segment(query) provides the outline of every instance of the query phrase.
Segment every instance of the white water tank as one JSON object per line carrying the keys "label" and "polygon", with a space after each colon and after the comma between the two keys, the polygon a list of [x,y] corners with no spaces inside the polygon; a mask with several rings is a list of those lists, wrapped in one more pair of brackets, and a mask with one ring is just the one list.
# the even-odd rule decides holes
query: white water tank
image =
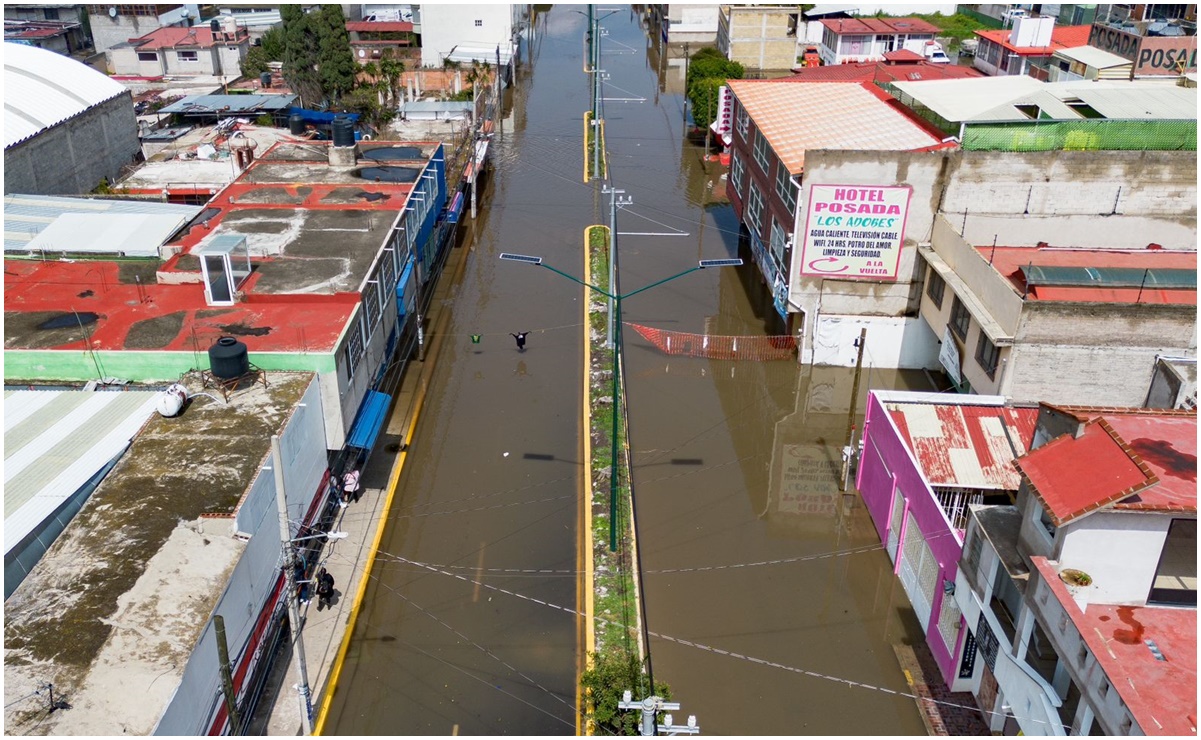
{"label": "white water tank", "polygon": [[1049,17],[1021,17],[1015,18],[1010,37],[1010,43],[1014,46],[1021,48],[1030,47],[1047,47],[1051,45],[1051,40],[1056,18]]}

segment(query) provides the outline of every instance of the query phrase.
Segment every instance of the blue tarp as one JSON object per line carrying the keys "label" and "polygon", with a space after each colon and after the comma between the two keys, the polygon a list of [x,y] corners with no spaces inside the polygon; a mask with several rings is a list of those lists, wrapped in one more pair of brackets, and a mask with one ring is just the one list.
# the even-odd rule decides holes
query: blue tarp
{"label": "blue tarp", "polygon": [[348,438],[347,445],[369,450],[374,446],[386,418],[391,399],[389,395],[375,391],[369,390],[361,406]]}
{"label": "blue tarp", "polygon": [[357,122],[360,116],[358,113],[341,113],[317,111],[295,107],[290,107],[289,115],[299,115],[304,119],[305,123],[322,124],[330,124],[336,116],[345,116],[351,120]]}

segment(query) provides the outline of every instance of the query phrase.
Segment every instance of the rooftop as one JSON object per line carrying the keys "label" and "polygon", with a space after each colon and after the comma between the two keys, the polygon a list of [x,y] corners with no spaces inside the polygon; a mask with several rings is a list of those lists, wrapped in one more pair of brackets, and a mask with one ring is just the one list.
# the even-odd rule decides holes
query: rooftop
{"label": "rooftop", "polygon": [[254,385],[231,395],[228,403],[197,396],[182,415],[168,419],[153,414],[126,453],[98,487],[92,497],[5,604],[5,699],[21,697],[51,679],[60,693],[69,696],[73,708],[46,718],[44,704],[6,701],[5,724],[7,732],[28,733],[40,722],[39,733],[71,735],[111,735],[117,723],[131,735],[151,735],[159,712],[178,688],[188,658],[247,543],[233,535],[232,517],[269,454],[271,435],[279,432],[313,379],[309,373],[271,373],[268,387]]}
{"label": "rooftop", "polygon": [[[164,251],[174,254],[168,260],[82,261],[5,260],[5,348],[74,350],[85,346],[85,332],[76,324],[60,327],[46,322],[80,310],[96,316],[86,331],[95,350],[157,350],[192,352],[227,334],[237,335],[247,344],[253,362],[255,352],[332,352],[359,300],[359,290],[414,185],[410,182],[380,182],[364,178],[363,170],[381,163],[418,177],[439,145],[431,142],[403,143],[374,141],[359,148],[362,155],[381,148],[390,152],[382,162],[363,157],[353,169],[328,165],[328,142],[280,143],[260,157],[231,184],[211,200],[206,207]],[[199,261],[191,251],[222,235],[246,237],[254,272],[241,287],[247,298],[231,306],[206,306]]]}
{"label": "rooftop", "polygon": [[[962,404],[946,399],[924,403],[888,401],[883,404],[900,430],[930,485],[1018,491],[1020,477],[1012,461],[1029,450],[1038,416],[1038,408],[1019,408],[997,405]],[[937,399],[938,394],[927,394]]]}
{"label": "rooftop", "polygon": [[236,44],[247,41],[249,37],[245,28],[239,27],[235,35],[220,30],[214,39],[214,34],[209,26],[178,27],[169,26],[159,28],[140,37],[129,39],[129,43],[137,47],[139,51],[146,51],[171,48],[210,48],[214,46]]}
{"label": "rooftop", "polygon": [[[1044,557],[1032,557],[1034,566],[1071,619],[1076,629],[1108,680],[1145,734],[1184,736],[1197,734],[1197,609],[1089,603],[1082,612],[1059,577],[1057,568]],[[1148,643],[1153,643],[1165,659],[1157,660]]]}
{"label": "rooftop", "polygon": [[[10,194],[4,196],[4,248],[6,252],[22,252],[43,249],[47,251],[79,251],[76,243],[83,239],[91,239],[104,229],[110,218],[114,224],[121,218],[164,218],[175,225],[151,240],[156,242],[154,249],[174,235],[175,231],[201,211],[199,207],[160,203],[151,201],[130,201],[110,199],[38,195]],[[88,218],[88,230],[77,232],[79,239],[71,238],[55,239],[52,232],[61,230],[65,217]],[[109,250],[115,253],[126,244],[120,237],[108,244]],[[131,233],[130,238],[145,241],[147,234]]]}
{"label": "rooftop", "polygon": [[886,53],[884,61],[850,63],[834,65],[825,65],[796,69],[794,76],[784,79],[794,82],[890,82],[900,80],[921,80],[958,79],[985,76],[979,70],[961,65],[932,63],[907,50]]}
{"label": "rooftop", "polygon": [[[1134,251],[1110,249],[1074,249],[1050,247],[1007,247],[977,246],[977,252],[1021,294],[1028,300],[1072,302],[1197,305],[1196,275],[1197,268],[1197,251],[1154,248]],[[1179,275],[1185,280],[1176,287],[1156,279],[1157,273],[1169,278]],[[1076,270],[1065,270],[1060,268],[1081,268]],[[1116,273],[1116,279],[1106,279]],[[1187,282],[1191,273],[1192,283]]]}
{"label": "rooftop", "polygon": [[159,114],[208,115],[214,114],[227,115],[253,115],[282,112],[291,107],[298,98],[296,94],[228,95],[214,95],[193,95],[182,98],[158,110]]}
{"label": "rooftop", "polygon": [[729,87],[792,175],[803,172],[805,152],[812,149],[890,150],[896,151],[933,149],[941,145],[940,139],[895,107],[895,103],[870,83],[835,83],[781,84],[777,81],[759,80],[728,80]]}
{"label": "rooftop", "polygon": [[104,102],[129,93],[122,85],[83,63],[58,53],[18,43],[6,43],[3,53],[5,100],[4,128],[6,149],[51,127],[74,117]]}
{"label": "rooftop", "polygon": [[1021,56],[1050,56],[1055,52],[1062,49],[1074,48],[1087,45],[1092,25],[1078,25],[1076,26],[1056,26],[1052,31],[1051,42],[1049,46],[1043,47],[1018,47],[1010,43],[1012,29],[988,29],[975,31],[975,35],[991,43],[998,44],[1008,51]]}
{"label": "rooftop", "polygon": [[80,27],[79,22],[18,20],[6,19],[4,23],[4,36],[6,41],[13,40],[43,39],[61,35]]}
{"label": "rooftop", "polygon": [[1109,507],[1131,510],[1196,513],[1197,493],[1197,412],[1130,409],[1105,409],[1063,408],[1085,422],[1079,435],[1064,434],[1017,459],[1016,464],[1058,527],[1099,509]]}
{"label": "rooftop", "polygon": [[1107,51],[1087,45],[1056,50],[1055,56],[1079,62],[1097,69],[1104,69],[1132,65],[1132,61]]}
{"label": "rooftop", "polygon": [[891,34],[940,34],[940,29],[932,24],[919,18],[886,18],[865,17],[845,19],[822,19],[821,24],[838,35]]}
{"label": "rooftop", "polygon": [[411,32],[415,29],[413,23],[400,21],[349,21],[345,24],[348,32],[391,32],[396,33]]}

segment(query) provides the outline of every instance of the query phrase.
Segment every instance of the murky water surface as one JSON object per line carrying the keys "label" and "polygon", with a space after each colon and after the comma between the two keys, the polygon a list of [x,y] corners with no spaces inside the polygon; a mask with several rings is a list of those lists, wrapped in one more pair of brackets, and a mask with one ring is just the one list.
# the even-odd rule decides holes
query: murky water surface
{"label": "murky water surface", "polygon": [[[571,734],[575,729],[576,619],[535,599],[574,610],[580,384],[581,294],[578,286],[546,270],[497,260],[500,251],[539,255],[564,272],[582,274],[581,233],[589,223],[608,221],[607,199],[581,182],[582,113],[590,106],[583,60],[584,7],[555,6],[537,25],[530,56],[514,90],[514,117],[493,146],[496,171],[465,249],[472,249],[461,282],[453,289],[453,310],[433,381],[330,719],[330,734]],[[913,700],[877,689],[907,690],[891,645],[920,638],[863,505],[837,487],[854,371],[798,368],[795,362],[739,362],[665,356],[628,328],[625,335],[635,485],[655,678],[668,682],[683,706],[676,719],[696,714],[704,734],[917,734],[924,731]],[[737,222],[719,197],[725,182],[706,172],[697,147],[685,139],[681,64],[652,42],[628,6],[606,19],[602,66],[609,74],[604,107],[614,184],[633,202],[618,213],[622,291],[627,293],[707,259],[738,256]],[[631,298],[622,305],[627,322],[683,332],[757,336],[778,331],[753,267],[696,272]],[[924,387],[923,377],[865,368],[858,409],[869,387]],[[530,331],[526,352],[518,352],[510,333]],[[514,574],[513,569],[559,569],[562,574]]]}

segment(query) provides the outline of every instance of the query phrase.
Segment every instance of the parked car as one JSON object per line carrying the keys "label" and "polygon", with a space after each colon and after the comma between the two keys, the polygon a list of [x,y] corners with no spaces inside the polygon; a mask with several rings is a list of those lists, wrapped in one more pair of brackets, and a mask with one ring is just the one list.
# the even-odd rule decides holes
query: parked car
{"label": "parked car", "polygon": [[923,51],[923,55],[930,63],[945,64],[949,64],[951,60],[945,52],[941,45],[936,42],[930,41],[925,44]]}

